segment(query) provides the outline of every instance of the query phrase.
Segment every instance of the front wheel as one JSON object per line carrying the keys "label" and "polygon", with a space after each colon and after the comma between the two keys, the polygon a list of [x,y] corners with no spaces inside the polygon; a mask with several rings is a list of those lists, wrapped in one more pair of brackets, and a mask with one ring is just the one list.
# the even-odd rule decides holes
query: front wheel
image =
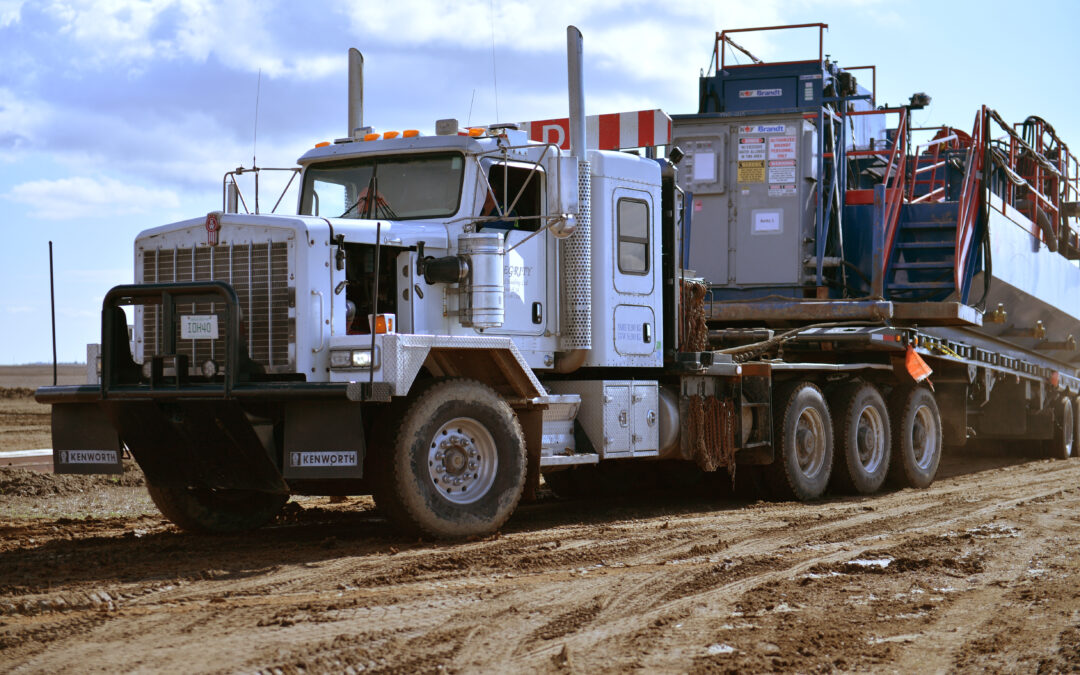
{"label": "front wheel", "polygon": [[773,446],[776,450],[774,461],[768,468],[770,486],[776,497],[806,501],[819,498],[828,486],[833,460],[833,446],[832,421],[824,396],[818,387],[809,382],[801,382],[777,389],[774,400],[774,427]]}
{"label": "front wheel", "polygon": [[892,396],[893,424],[892,456],[890,471],[891,481],[900,487],[926,488],[933,482],[940,464],[942,448],[942,428],[939,410],[933,393],[924,386],[899,388]]}
{"label": "front wheel", "polygon": [[496,392],[481,382],[451,378],[422,389],[404,413],[388,458],[375,464],[379,467],[377,501],[392,522],[409,533],[436,538],[450,539],[491,534],[504,524],[516,507],[523,493],[527,464],[524,436],[513,410]]}
{"label": "front wheel", "polygon": [[149,495],[162,514],[181,529],[193,532],[212,533],[227,533],[251,530],[267,524],[277,515],[288,500],[288,495],[247,490],[228,490],[201,488],[147,485]]}

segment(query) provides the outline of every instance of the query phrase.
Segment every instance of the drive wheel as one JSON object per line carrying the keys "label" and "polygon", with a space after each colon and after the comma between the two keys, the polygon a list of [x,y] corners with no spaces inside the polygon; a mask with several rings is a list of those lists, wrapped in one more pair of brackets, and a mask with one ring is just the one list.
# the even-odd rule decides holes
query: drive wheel
{"label": "drive wheel", "polygon": [[833,446],[832,423],[828,407],[820,388],[809,382],[801,382],[777,389],[774,399],[774,411],[775,419],[773,444],[776,451],[773,463],[768,467],[769,483],[775,496],[782,499],[814,500],[821,496],[828,485],[833,459]]}
{"label": "drive wheel", "polygon": [[1057,405],[1055,409],[1054,432],[1054,439],[1048,444],[1050,458],[1058,459],[1067,459],[1075,454],[1076,438],[1076,415],[1072,398],[1065,397]]}
{"label": "drive wheel", "polygon": [[416,396],[403,414],[389,457],[375,464],[379,469],[378,505],[392,522],[409,533],[441,539],[463,538],[491,534],[504,524],[516,507],[523,493],[527,464],[524,437],[516,416],[508,404],[490,387],[472,380],[451,379],[434,383]]}
{"label": "drive wheel", "polygon": [[863,382],[853,384],[837,391],[833,401],[835,450],[832,477],[833,485],[841,491],[868,494],[876,492],[884,482],[889,468],[891,444],[890,422],[885,401],[876,387],[870,383]]}
{"label": "drive wheel", "polygon": [[268,523],[278,514],[288,499],[288,495],[248,490],[229,490],[148,485],[149,495],[162,514],[181,529],[193,532],[212,533],[229,533],[255,529]]}
{"label": "drive wheel", "polygon": [[942,428],[939,410],[933,393],[923,386],[899,388],[893,395],[890,408],[894,411],[892,449],[890,472],[891,482],[900,487],[924,488],[932,484],[940,465],[942,446]]}

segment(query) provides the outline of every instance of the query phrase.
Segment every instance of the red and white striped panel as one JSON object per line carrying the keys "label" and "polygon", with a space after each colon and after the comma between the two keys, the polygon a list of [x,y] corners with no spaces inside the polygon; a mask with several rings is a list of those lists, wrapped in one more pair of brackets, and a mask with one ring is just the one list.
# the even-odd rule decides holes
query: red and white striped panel
{"label": "red and white striped panel", "polygon": [[[670,144],[671,132],[671,118],[660,109],[589,116],[586,120],[587,147],[591,149],[617,150],[665,145]],[[569,149],[569,118],[523,122],[522,127],[533,141],[554,143],[564,150]]]}

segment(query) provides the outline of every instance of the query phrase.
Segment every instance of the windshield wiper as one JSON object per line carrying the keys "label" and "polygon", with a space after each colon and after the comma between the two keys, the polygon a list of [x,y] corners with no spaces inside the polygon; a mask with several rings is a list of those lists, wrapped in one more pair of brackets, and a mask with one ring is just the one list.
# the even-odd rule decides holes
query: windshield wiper
{"label": "windshield wiper", "polygon": [[[362,216],[366,219],[375,219],[380,217],[396,221],[397,215],[378,191],[377,173],[374,169],[368,185],[360,194],[355,202],[337,218],[343,218],[363,203],[366,213]],[[375,195],[375,199],[370,199],[370,195]]]}

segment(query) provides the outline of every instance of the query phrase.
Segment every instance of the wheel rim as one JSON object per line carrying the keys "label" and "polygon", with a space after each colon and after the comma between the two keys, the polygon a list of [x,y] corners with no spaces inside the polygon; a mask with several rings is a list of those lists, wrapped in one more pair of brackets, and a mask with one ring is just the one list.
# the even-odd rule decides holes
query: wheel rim
{"label": "wheel rim", "polygon": [[926,470],[931,466],[937,454],[938,437],[938,423],[933,411],[929,406],[920,406],[915,413],[912,430],[912,445],[915,463],[920,469]]}
{"label": "wheel rim", "polygon": [[795,428],[795,449],[800,471],[806,476],[811,477],[816,475],[821,469],[824,463],[826,451],[825,424],[822,416],[818,410],[814,408],[807,407],[801,411]]}
{"label": "wheel rim", "polygon": [[469,504],[481,499],[493,486],[498,466],[498,457],[494,439],[483,424],[472,418],[460,417],[444,423],[434,434],[429,444],[428,466],[430,479],[442,497],[457,504]]}
{"label": "wheel rim", "polygon": [[880,411],[876,407],[868,405],[862,408],[858,417],[856,433],[856,448],[859,462],[865,472],[873,474],[880,468],[884,460],[885,448],[885,423]]}

